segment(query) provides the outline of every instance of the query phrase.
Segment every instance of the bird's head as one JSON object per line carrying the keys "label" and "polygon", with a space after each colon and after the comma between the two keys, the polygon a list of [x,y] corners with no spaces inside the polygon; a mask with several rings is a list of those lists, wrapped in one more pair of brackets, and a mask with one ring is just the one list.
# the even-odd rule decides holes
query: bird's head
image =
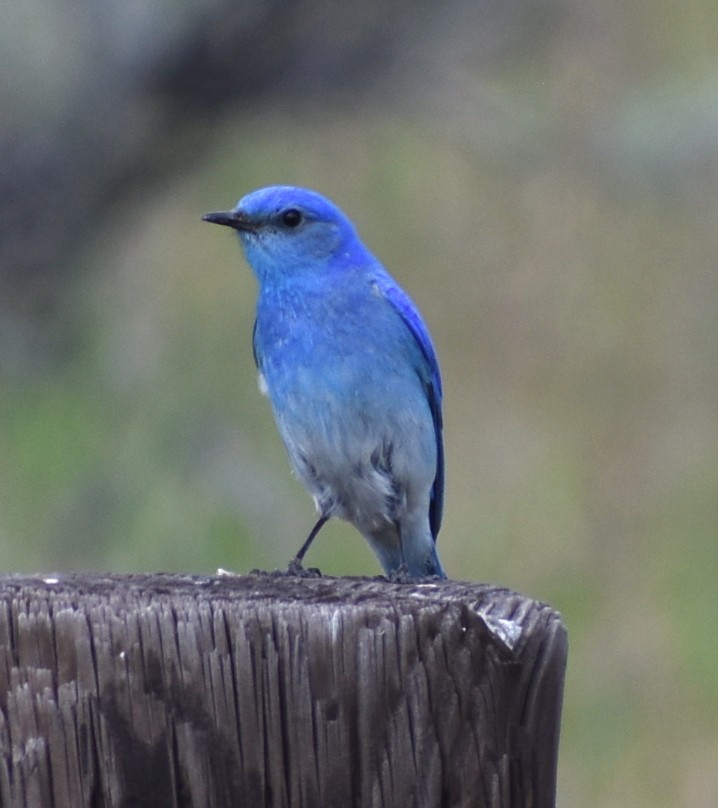
{"label": "bird's head", "polygon": [[338,266],[351,260],[357,250],[362,249],[353,224],[334,204],[317,192],[290,186],[272,186],[255,191],[242,198],[232,211],[208,213],[202,218],[206,221],[231,227],[237,231],[242,242],[248,261],[260,280],[296,272],[302,269],[323,271],[328,265]]}

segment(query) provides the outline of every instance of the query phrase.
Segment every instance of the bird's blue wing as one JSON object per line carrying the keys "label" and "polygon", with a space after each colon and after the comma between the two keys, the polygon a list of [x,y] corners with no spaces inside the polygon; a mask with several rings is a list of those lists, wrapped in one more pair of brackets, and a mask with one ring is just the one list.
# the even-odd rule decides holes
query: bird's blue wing
{"label": "bird's blue wing", "polygon": [[425,389],[433,421],[436,441],[437,457],[436,476],[433,484],[429,515],[431,531],[435,541],[440,528],[443,512],[444,484],[444,456],[442,431],[443,427],[442,408],[442,385],[437,357],[427,328],[420,314],[404,291],[387,276],[381,275],[377,279],[377,284],[385,299],[389,302],[408,328],[419,347],[426,365],[421,370],[421,376]]}

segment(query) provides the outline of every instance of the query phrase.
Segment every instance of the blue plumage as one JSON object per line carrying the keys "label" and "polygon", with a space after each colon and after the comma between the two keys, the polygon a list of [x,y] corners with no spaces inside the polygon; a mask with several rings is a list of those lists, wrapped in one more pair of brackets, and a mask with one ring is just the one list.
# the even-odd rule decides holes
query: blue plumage
{"label": "blue plumage", "polygon": [[262,388],[271,401],[275,419],[294,469],[314,497],[321,518],[297,557],[301,557],[325,520],[334,516],[350,521],[365,536],[387,573],[396,572],[405,563],[411,577],[445,576],[434,547],[442,516],[444,475],[441,406],[442,391],[437,359],[427,328],[411,300],[361,242],[353,225],[339,209],[315,191],[285,186],[260,189],[243,198],[233,211],[207,214],[204,219],[237,229],[248,261],[260,283],[253,343]]}

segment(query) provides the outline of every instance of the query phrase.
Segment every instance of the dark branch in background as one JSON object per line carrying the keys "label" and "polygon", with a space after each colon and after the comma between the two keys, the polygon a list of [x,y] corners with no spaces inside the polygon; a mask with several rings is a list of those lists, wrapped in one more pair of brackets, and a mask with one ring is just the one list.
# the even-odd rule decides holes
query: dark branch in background
{"label": "dark branch in background", "polygon": [[[15,123],[10,108],[0,126],[0,300],[0,316],[38,321],[52,305],[54,293],[86,232],[98,227],[115,202],[141,185],[155,181],[185,162],[221,111],[243,102],[249,111],[257,102],[294,105],[316,98],[326,105],[366,100],[385,76],[409,54],[406,70],[412,70],[412,55],[446,47],[447,57],[452,51],[451,42],[427,44],[436,29],[436,6],[404,0],[380,1],[339,6],[325,0],[229,3],[185,7],[169,4],[162,19],[148,6],[142,12],[148,19],[135,19],[138,9],[123,11],[123,4],[86,6],[78,53],[71,56],[86,65],[60,103],[48,111],[42,103],[28,125]],[[477,23],[478,53],[488,45],[478,28],[514,13],[481,5],[471,16]],[[439,33],[450,40],[455,26],[446,22],[447,6]],[[454,0],[454,22],[466,3]],[[494,24],[490,51],[496,54],[497,28]]]}
{"label": "dark branch in background", "polygon": [[[365,92],[391,56],[392,31],[396,30],[396,12],[409,3],[397,2],[380,7],[377,3],[340,9],[326,2],[217,4],[187,18],[173,36],[146,37],[145,45],[119,59],[110,41],[103,53],[103,38],[109,36],[106,21],[96,9],[89,27],[94,39],[93,73],[84,76],[59,112],[48,118],[39,113],[30,130],[0,124],[0,149],[4,159],[0,180],[0,265],[6,292],[15,290],[17,303],[35,310],[43,287],[53,284],[86,230],[97,226],[109,204],[139,184],[158,179],[186,159],[188,141],[229,104],[244,100],[249,108],[260,99],[294,103],[312,96],[335,93],[354,82],[357,91]],[[336,27],[331,37],[326,34],[332,24]]]}

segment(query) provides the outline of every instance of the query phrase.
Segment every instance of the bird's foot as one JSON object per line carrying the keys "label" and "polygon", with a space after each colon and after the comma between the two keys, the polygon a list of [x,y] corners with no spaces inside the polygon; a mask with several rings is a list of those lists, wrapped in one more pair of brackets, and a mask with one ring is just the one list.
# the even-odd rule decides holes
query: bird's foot
{"label": "bird's foot", "polygon": [[404,584],[409,583],[415,583],[416,579],[410,574],[407,564],[404,561],[399,567],[390,571],[387,576],[388,580],[392,583],[400,583]]}
{"label": "bird's foot", "polygon": [[286,575],[307,578],[315,578],[322,577],[321,571],[315,567],[306,568],[304,567],[300,558],[296,557],[290,561],[286,571]]}

